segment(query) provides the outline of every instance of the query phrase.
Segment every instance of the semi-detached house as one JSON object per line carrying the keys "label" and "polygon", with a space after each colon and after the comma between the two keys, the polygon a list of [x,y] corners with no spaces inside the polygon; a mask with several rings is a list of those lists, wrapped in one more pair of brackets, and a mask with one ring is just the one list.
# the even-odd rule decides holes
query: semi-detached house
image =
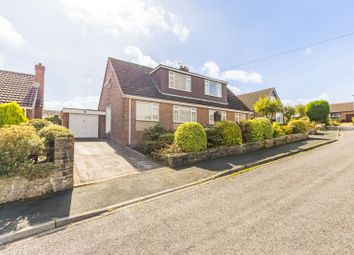
{"label": "semi-detached house", "polygon": [[106,113],[105,122],[100,125],[100,136],[107,135],[113,140],[122,144],[137,144],[141,142],[143,131],[159,122],[167,129],[175,130],[180,123],[195,121],[204,125],[211,124],[219,120],[226,120],[237,122],[249,118],[252,113],[227,86],[227,82],[225,81],[190,72],[186,66],[179,69],[164,65],[159,65],[153,68],[112,58],[108,58],[99,104],[98,111]]}

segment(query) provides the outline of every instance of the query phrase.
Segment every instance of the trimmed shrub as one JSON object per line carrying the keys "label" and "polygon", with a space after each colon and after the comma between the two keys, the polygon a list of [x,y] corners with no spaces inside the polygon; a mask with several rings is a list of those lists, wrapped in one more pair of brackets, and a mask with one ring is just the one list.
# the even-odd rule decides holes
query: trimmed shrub
{"label": "trimmed shrub", "polygon": [[165,142],[161,141],[145,141],[140,145],[139,145],[137,149],[143,153],[149,155],[150,155],[154,152],[163,148],[167,145]]}
{"label": "trimmed shrub", "polygon": [[73,135],[70,130],[62,126],[52,124],[46,127],[42,128],[39,132],[39,136],[45,139],[45,149],[47,157],[47,161],[52,162],[54,159],[54,141],[56,137],[73,137]]}
{"label": "trimmed shrub", "polygon": [[242,133],[243,139],[243,141],[248,143],[253,142],[259,141],[263,141],[264,139],[262,124],[259,121],[255,120],[244,120],[240,122],[241,126]]}
{"label": "trimmed shrub", "polygon": [[172,144],[174,140],[174,133],[167,133],[160,135],[159,140],[160,141],[166,144]]}
{"label": "trimmed shrub", "polygon": [[274,121],[272,125],[273,131],[273,137],[276,137],[274,138],[285,135],[285,133],[282,127],[282,126],[275,122]]}
{"label": "trimmed shrub", "polygon": [[281,126],[282,129],[284,134],[287,135],[293,134],[293,127],[288,125]]}
{"label": "trimmed shrub", "polygon": [[307,123],[305,121],[301,120],[291,120],[288,124],[288,126],[292,128],[293,133],[305,133],[308,129]]}
{"label": "trimmed shrub", "polygon": [[48,125],[52,125],[52,123],[44,119],[31,119],[30,121],[29,119],[28,125],[33,127],[38,131],[45,127],[50,126]]}
{"label": "trimmed shrub", "polygon": [[29,126],[21,125],[13,125],[0,128],[0,175],[5,176],[14,176],[22,174],[23,175],[27,172],[32,170],[34,163],[37,163],[39,155],[41,154],[44,148],[43,138],[42,140],[37,134],[35,128]]}
{"label": "trimmed shrub", "polygon": [[0,104],[0,127],[2,127],[6,125],[17,125],[23,122],[27,122],[28,121],[26,117],[25,116],[24,111],[20,106],[18,103],[13,102],[11,103]]}
{"label": "trimmed shrub", "polygon": [[236,124],[230,121],[220,121],[215,123],[215,128],[221,133],[222,137],[222,145],[226,146],[230,146],[242,144],[242,133],[240,127]]}
{"label": "trimmed shrub", "polygon": [[152,127],[148,128],[144,130],[143,139],[145,141],[155,141],[159,140],[160,136],[163,134],[167,133],[167,130],[160,124],[162,123],[158,123]]}
{"label": "trimmed shrub", "polygon": [[183,152],[193,152],[202,151],[206,149],[207,145],[207,140],[206,133],[202,125],[196,122],[188,122],[180,125],[178,127],[175,133],[174,142]]}
{"label": "trimmed shrub", "polygon": [[260,123],[262,127],[263,135],[264,139],[268,139],[273,137],[273,130],[272,125],[269,119],[265,118],[257,118],[256,121],[260,122]]}
{"label": "trimmed shrub", "polygon": [[307,104],[305,110],[306,110],[306,114],[312,122],[313,121],[314,121],[318,123],[324,123],[327,121],[330,110],[328,102],[324,100],[315,100],[317,101],[313,101]]}
{"label": "trimmed shrub", "polygon": [[56,114],[56,115],[45,117],[45,121],[46,120],[50,122],[57,125],[62,125],[62,120],[59,115]]}
{"label": "trimmed shrub", "polygon": [[221,146],[223,143],[223,137],[222,130],[220,129],[218,129],[213,125],[206,127],[205,130],[207,138],[207,147],[210,148]]}

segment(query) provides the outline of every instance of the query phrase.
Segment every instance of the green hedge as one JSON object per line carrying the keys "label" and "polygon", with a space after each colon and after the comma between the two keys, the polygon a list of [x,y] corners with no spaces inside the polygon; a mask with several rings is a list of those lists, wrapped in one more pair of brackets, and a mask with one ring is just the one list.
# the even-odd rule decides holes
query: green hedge
{"label": "green hedge", "polygon": [[241,121],[241,127],[243,139],[244,142],[251,143],[249,142],[263,141],[264,139],[263,128],[261,122],[258,121],[254,119],[252,120],[245,120]]}
{"label": "green hedge", "polygon": [[23,175],[28,172],[32,171],[35,163],[37,163],[39,157],[43,151],[44,147],[43,139],[40,138],[37,134],[35,128],[30,126],[20,125],[12,125],[0,128],[0,176],[10,176]]}
{"label": "green hedge", "polygon": [[269,119],[265,118],[257,118],[256,121],[260,122],[261,126],[262,126],[263,136],[264,139],[269,139],[273,137],[273,128],[271,123]]}
{"label": "green hedge", "polygon": [[31,119],[30,121],[29,119],[28,125],[32,126],[38,131],[45,127],[50,126],[48,125],[52,125],[52,123],[47,120],[43,119]]}
{"label": "green hedge", "polygon": [[287,126],[292,128],[292,132],[295,133],[305,133],[308,129],[308,124],[303,120],[299,120],[293,119],[295,120],[291,120],[288,124],[289,125]]}
{"label": "green hedge", "polygon": [[284,130],[282,126],[275,122],[274,121],[272,125],[273,129],[273,137],[275,137],[284,136],[285,134]]}
{"label": "green hedge", "polygon": [[6,125],[17,125],[23,122],[27,122],[28,121],[26,117],[25,116],[24,111],[20,106],[18,103],[13,102],[11,103],[0,104],[0,127],[2,127]]}
{"label": "green hedge", "polygon": [[215,125],[210,125],[205,128],[205,130],[207,138],[207,146],[208,148],[212,148],[220,146],[223,144],[223,137],[222,130],[215,127]]}
{"label": "green hedge", "polygon": [[45,139],[45,149],[47,157],[47,161],[52,162],[54,159],[54,141],[56,137],[73,137],[73,135],[70,130],[62,126],[52,124],[43,128],[39,131],[39,136]]}
{"label": "green hedge", "polygon": [[159,141],[164,143],[167,144],[172,144],[174,140],[174,133],[167,133],[160,135],[159,140]]}
{"label": "green hedge", "polygon": [[242,133],[240,128],[237,124],[230,121],[220,121],[215,123],[215,127],[217,131],[218,129],[219,131],[222,136],[222,145],[226,146],[230,146],[242,144]]}
{"label": "green hedge", "polygon": [[207,145],[207,140],[206,133],[202,125],[196,122],[188,122],[180,125],[178,127],[175,133],[174,142],[183,152],[193,152],[202,151],[206,149]]}

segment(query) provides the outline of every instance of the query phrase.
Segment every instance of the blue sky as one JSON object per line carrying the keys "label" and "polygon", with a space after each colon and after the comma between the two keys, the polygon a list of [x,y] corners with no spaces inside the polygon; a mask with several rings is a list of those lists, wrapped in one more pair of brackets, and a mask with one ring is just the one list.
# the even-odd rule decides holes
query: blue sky
{"label": "blue sky", "polygon": [[238,94],[275,86],[283,101],[287,104],[305,103],[310,100],[321,98],[334,102],[350,102],[354,93],[354,35],[352,36],[271,59],[247,65],[232,67],[245,62],[344,34],[354,32],[354,1],[347,0],[329,1],[279,1],[194,1],[182,0],[178,1],[108,0],[93,1],[75,0],[48,1],[40,0],[14,0],[10,1],[0,0],[0,69],[33,73],[35,63],[42,62],[46,67],[45,107],[49,109],[60,109],[64,106],[96,108],[100,92],[107,56],[119,58],[151,66],[161,63],[172,65],[179,63],[187,64],[193,71],[228,80],[231,88]]}

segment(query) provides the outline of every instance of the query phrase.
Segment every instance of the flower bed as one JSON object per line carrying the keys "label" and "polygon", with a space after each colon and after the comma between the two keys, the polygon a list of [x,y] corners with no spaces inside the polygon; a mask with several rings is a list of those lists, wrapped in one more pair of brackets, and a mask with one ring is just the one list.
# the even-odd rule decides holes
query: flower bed
{"label": "flower bed", "polygon": [[204,151],[199,152],[183,153],[173,153],[164,155],[160,155],[159,159],[164,163],[171,167],[180,167],[184,165],[190,164],[202,161],[209,159],[213,159],[227,156],[241,154],[262,149],[263,148],[270,148],[274,146],[277,146],[307,139],[309,134],[297,133],[299,134],[295,134],[287,135],[275,138],[266,139],[263,141],[258,141],[250,143],[246,143],[238,145],[230,146],[221,146],[213,148],[208,149]]}

